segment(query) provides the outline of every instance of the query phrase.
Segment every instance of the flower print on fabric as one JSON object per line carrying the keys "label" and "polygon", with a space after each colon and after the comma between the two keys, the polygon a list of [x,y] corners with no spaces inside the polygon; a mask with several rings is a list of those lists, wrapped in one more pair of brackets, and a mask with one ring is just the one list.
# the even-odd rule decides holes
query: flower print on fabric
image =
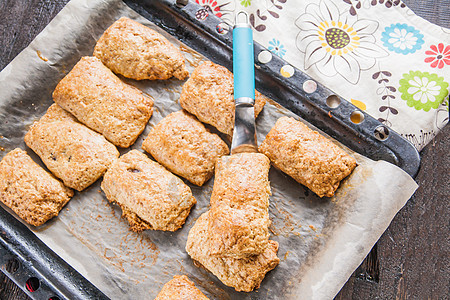
{"label": "flower print on fabric", "polygon": [[404,24],[397,23],[385,28],[385,30],[382,34],[383,45],[391,51],[404,55],[408,54],[413,53],[420,49],[424,43],[423,36],[420,31],[411,26]]}
{"label": "flower print on fabric", "polygon": [[301,29],[296,40],[298,49],[304,54],[304,67],[306,71],[314,65],[320,73],[330,77],[340,75],[352,84],[358,83],[361,71],[371,69],[375,64],[377,58],[384,57],[388,55],[386,51],[376,44],[376,40],[374,34],[378,27],[378,22],[372,20],[360,19],[356,16],[352,16],[348,12],[341,14],[336,4],[329,0],[322,0],[317,4],[313,3],[308,5],[304,13],[296,20],[295,25]]}
{"label": "flower print on fabric", "polygon": [[256,11],[251,12],[249,15],[249,20],[251,25],[256,31],[260,32],[265,31],[267,27],[264,23],[266,23],[266,25],[269,18],[279,19],[280,17],[279,11],[281,12],[287,0],[269,0],[271,1],[265,0],[267,1],[259,1],[257,7]]}
{"label": "flower print on fabric", "polygon": [[407,101],[408,107],[413,107],[417,110],[423,110],[427,112],[432,108],[437,109],[444,99],[448,94],[448,89],[449,84],[445,82],[443,77],[439,77],[437,74],[417,71],[410,71],[409,73],[403,74],[403,78],[399,81],[400,85],[399,91],[401,92],[401,98]]}
{"label": "flower print on fabric", "polygon": [[[385,0],[387,1],[381,0],[371,0],[370,2],[367,0],[364,3],[364,8],[370,8],[370,6],[376,6],[379,4],[383,4],[387,8],[395,7],[406,8],[406,5],[400,0]],[[363,0],[344,0],[342,1],[350,5],[351,5],[349,12],[352,16],[357,14],[357,9],[359,9],[363,8]]]}
{"label": "flower print on fabric", "polygon": [[450,45],[448,45],[444,47],[444,43],[440,43],[436,46],[437,45],[432,45],[430,46],[430,50],[425,51],[425,54],[429,56],[425,58],[424,62],[427,63],[432,63],[429,65],[433,68],[439,67],[437,68],[441,69],[446,65],[450,65]]}
{"label": "flower print on fabric", "polygon": [[269,40],[269,45],[268,50],[272,52],[282,58],[286,53],[286,50],[279,40],[276,40],[275,38],[270,41]]}
{"label": "flower print on fabric", "polygon": [[196,14],[196,18],[202,20],[206,18],[209,14],[213,14],[220,18],[221,18],[225,21],[231,22],[233,17],[234,5],[234,1],[228,0],[230,1],[210,0],[195,0],[195,2],[203,7],[203,9],[198,10]]}

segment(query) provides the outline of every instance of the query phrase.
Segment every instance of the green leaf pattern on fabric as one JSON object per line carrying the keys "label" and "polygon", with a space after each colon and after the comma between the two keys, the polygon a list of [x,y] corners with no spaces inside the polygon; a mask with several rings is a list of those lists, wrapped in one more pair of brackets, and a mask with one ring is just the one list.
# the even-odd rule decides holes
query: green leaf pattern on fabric
{"label": "green leaf pattern on fabric", "polygon": [[251,0],[242,0],[240,3],[242,6],[247,7],[251,5]]}

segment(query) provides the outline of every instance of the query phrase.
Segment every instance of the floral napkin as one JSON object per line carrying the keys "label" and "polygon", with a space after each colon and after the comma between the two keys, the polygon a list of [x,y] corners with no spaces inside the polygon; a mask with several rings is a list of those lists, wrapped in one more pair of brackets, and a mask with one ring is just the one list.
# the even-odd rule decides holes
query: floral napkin
{"label": "floral napkin", "polygon": [[204,8],[199,15],[213,13],[229,24],[233,23],[236,12],[243,10],[247,12],[254,32],[254,39],[269,50],[351,102],[360,109],[368,113],[412,142],[419,151],[445,126],[449,118],[450,49],[450,30],[433,24],[417,16],[401,0],[194,0]]}

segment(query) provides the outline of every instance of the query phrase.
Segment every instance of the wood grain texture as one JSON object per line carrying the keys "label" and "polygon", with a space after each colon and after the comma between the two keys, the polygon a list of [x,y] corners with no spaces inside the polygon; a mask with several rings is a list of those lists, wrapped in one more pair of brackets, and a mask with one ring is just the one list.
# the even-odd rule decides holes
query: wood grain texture
{"label": "wood grain texture", "polygon": [[448,168],[450,164],[450,158],[448,154],[450,146],[450,126],[447,125],[437,136],[421,153],[422,158],[421,169],[416,179],[420,186],[414,195],[397,215],[379,241],[377,246],[380,271],[378,283],[359,279],[356,271],[340,292],[336,298],[341,300],[348,299],[448,299],[448,281],[450,270],[448,233],[449,229],[449,209],[450,189],[448,183],[450,179]]}
{"label": "wood grain texture", "polygon": [[[448,280],[450,272],[448,235],[449,229],[449,212],[448,199],[450,199],[450,189],[448,183],[450,179],[448,168],[450,161],[448,153],[450,146],[450,126],[447,125],[430,144],[421,151],[421,168],[416,178],[419,188],[405,206],[396,216],[386,231],[374,247],[377,253],[373,250],[344,286],[336,298],[340,300],[349,299],[448,299]],[[404,0],[405,4],[418,15],[433,23],[450,29],[450,16],[447,11],[450,5],[450,1],[428,0]],[[372,274],[377,264],[379,269],[378,280],[367,280],[366,274]]]}
{"label": "wood grain texture", "polygon": [[[69,0],[0,0],[0,37],[0,69],[2,69],[17,55],[39,34],[64,6]],[[0,271],[0,299],[9,300],[20,300],[31,299],[16,285],[6,276]]]}
{"label": "wood grain texture", "polygon": [[[448,280],[450,273],[449,250],[449,210],[448,199],[450,199],[450,174],[448,168],[450,161],[448,153],[450,148],[450,125],[446,127],[421,153],[422,166],[416,179],[420,187],[402,210],[396,216],[377,244],[377,253],[373,252],[351,277],[336,298],[341,300],[354,299],[448,299]],[[4,68],[19,52],[23,50],[63,7],[69,0],[0,0],[0,62],[0,69]],[[449,0],[405,0],[404,2],[415,12],[431,22],[450,28]],[[11,300],[31,299],[0,271],[0,299]],[[367,274],[378,274],[378,280],[367,280]]]}

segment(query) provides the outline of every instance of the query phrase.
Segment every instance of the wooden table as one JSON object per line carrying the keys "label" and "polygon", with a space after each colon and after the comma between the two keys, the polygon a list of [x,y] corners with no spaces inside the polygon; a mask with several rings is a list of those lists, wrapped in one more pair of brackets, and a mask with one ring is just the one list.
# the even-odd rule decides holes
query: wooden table
{"label": "wooden table", "polygon": [[[420,187],[406,205],[397,215],[378,242],[376,248],[350,278],[335,299],[444,299],[448,297],[449,285],[449,218],[450,178],[449,173],[450,125],[446,127],[421,153],[422,160],[421,169],[416,179]],[[69,0],[0,0],[0,69],[4,68],[20,51],[24,49],[64,6]],[[431,0],[405,0],[404,2],[416,13],[434,23],[450,28],[450,18],[447,1]],[[30,299],[0,271],[0,299],[10,300]]]}

